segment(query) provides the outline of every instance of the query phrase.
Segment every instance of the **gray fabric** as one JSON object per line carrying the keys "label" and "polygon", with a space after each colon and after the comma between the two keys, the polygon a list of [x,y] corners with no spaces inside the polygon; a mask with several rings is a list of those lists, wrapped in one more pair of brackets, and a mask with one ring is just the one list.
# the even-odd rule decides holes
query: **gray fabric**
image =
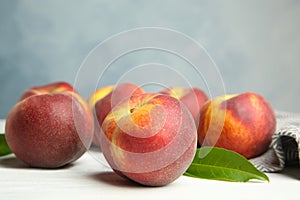
{"label": "gray fabric", "polygon": [[276,111],[277,127],[275,132],[272,138],[272,142],[270,145],[269,150],[260,156],[249,160],[259,169],[264,172],[278,172],[284,169],[285,166],[290,165],[294,165],[299,166],[299,161],[300,139],[300,115],[298,114],[289,113],[280,111]]}

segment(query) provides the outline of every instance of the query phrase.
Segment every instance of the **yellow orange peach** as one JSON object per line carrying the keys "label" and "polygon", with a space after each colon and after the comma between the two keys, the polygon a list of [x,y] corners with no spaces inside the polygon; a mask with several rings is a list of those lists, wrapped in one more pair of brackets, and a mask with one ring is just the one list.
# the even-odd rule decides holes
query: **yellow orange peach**
{"label": "yellow orange peach", "polygon": [[89,97],[89,102],[90,106],[92,109],[94,114],[95,124],[95,130],[93,142],[95,145],[99,145],[98,137],[96,137],[100,134],[101,130],[101,127],[104,120],[107,115],[115,105],[116,105],[121,101],[135,94],[139,94],[144,93],[144,90],[138,86],[132,83],[122,83],[117,85],[104,87],[97,90]]}
{"label": "yellow orange peach", "polygon": [[195,154],[197,143],[197,129],[191,114],[182,102],[168,95],[158,94],[138,94],[126,99],[112,109],[112,110],[106,117],[102,125],[103,132],[100,136],[100,142],[101,148],[106,159],[110,165],[117,174],[144,185],[153,186],[159,186],[171,183],[183,174],[189,166],[192,161]]}
{"label": "yellow orange peach", "polygon": [[198,137],[199,141],[202,146],[214,146],[224,148],[235,151],[247,158],[253,158],[263,153],[268,149],[271,139],[276,127],[276,121],[274,111],[270,104],[265,98],[258,94],[250,92],[241,94],[220,96],[209,101],[204,104],[200,112],[200,116],[198,130]]}

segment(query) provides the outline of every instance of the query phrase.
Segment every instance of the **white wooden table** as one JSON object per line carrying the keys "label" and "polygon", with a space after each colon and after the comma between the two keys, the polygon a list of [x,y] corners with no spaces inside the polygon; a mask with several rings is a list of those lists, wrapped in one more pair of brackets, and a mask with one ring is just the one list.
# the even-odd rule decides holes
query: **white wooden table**
{"label": "white wooden table", "polygon": [[51,170],[27,168],[23,163],[18,160],[12,155],[0,158],[0,200],[15,199],[70,199],[74,200],[79,199],[136,199],[142,200],[149,199],[153,200],[162,199],[238,199],[300,199],[300,170],[297,168],[286,169],[283,173],[267,174],[270,179],[270,183],[253,182],[243,183],[237,183],[198,179],[182,176],[174,182],[164,187],[144,187],[128,181],[115,174],[103,164],[96,160],[92,154],[88,152],[72,165],[61,169]]}
{"label": "white wooden table", "polygon": [[[81,199],[87,200],[94,199],[120,199],[124,200],[128,199],[132,200],[136,199],[143,200],[149,199],[153,200],[168,199],[179,199],[188,200],[193,199],[197,200],[210,199],[239,199],[237,200],[277,199],[286,200],[291,199],[300,200],[300,168],[289,168],[280,173],[269,173],[270,183],[257,182],[239,183],[198,179],[182,176],[174,182],[164,187],[144,187],[124,179],[113,173],[111,169],[104,162],[101,153],[90,150],[77,161],[71,165],[63,168],[54,170],[29,168],[12,155],[7,156],[0,158],[0,200],[19,199],[25,200],[58,199],[70,199],[74,200]],[[3,131],[3,127],[0,127],[0,131]]]}

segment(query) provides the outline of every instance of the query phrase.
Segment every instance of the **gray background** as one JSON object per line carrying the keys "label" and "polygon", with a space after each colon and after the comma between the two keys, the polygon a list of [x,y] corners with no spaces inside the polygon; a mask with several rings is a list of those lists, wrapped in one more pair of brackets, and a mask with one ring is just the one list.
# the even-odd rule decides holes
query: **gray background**
{"label": "gray background", "polygon": [[[0,79],[1,83],[0,96],[0,118],[5,118],[8,112],[17,101],[21,93],[26,89],[30,87],[56,81],[66,81],[73,83],[79,68],[88,53],[100,42],[113,35],[126,30],[139,27],[162,27],[177,30],[193,38],[204,46],[219,68],[227,93],[240,93],[248,91],[256,92],[266,97],[276,109],[296,112],[300,112],[299,99],[300,81],[299,77],[300,65],[300,1],[291,0],[249,1],[163,1],[159,0],[145,1],[72,1],[48,0],[44,1],[34,0],[19,1],[15,0],[0,0]],[[124,70],[119,68],[123,65],[132,66],[153,60],[160,63],[171,59],[167,56],[145,51],[121,60],[115,64],[114,69],[109,76],[117,80]],[[95,85],[90,85],[87,78],[86,85],[83,80],[79,89],[86,98],[91,87],[95,89]],[[176,59],[167,64],[177,63]],[[111,84],[108,77],[107,84]]]}

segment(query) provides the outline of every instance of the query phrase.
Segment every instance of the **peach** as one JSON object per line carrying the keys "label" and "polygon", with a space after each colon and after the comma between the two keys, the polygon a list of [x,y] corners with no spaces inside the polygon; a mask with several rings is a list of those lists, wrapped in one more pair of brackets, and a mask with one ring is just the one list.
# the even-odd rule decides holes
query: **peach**
{"label": "peach", "polygon": [[17,158],[32,167],[49,168],[55,168],[63,166],[77,160],[87,149],[91,143],[94,125],[92,113],[88,106],[87,102],[76,92],[70,84],[63,82],[58,82],[47,85],[31,88],[24,92],[19,101],[11,110],[8,115],[5,128],[6,139],[9,146]]}
{"label": "peach", "polygon": [[23,93],[19,99],[20,102],[22,100],[33,95],[48,94],[52,93],[52,94],[56,93],[65,92],[72,92],[72,91],[76,92],[72,86],[69,83],[65,82],[53,82],[55,83],[50,83],[50,84],[33,87],[28,89]]}
{"label": "peach", "polygon": [[206,93],[198,88],[194,87],[187,88],[183,87],[172,87],[159,92],[163,94],[167,94],[173,97],[178,99],[188,108],[192,115],[197,125],[198,123],[199,112],[202,106],[208,99]]}
{"label": "peach", "polygon": [[275,114],[271,106],[263,96],[249,92],[241,94],[220,96],[209,101],[204,104],[200,112],[200,117],[198,129],[198,137],[199,141],[202,146],[215,146],[232,150],[240,154],[249,159],[257,156],[265,152],[268,148],[271,141],[272,134],[275,132],[276,124]]}
{"label": "peach", "polygon": [[126,99],[112,109],[105,119],[102,125],[103,132],[100,135],[100,142],[101,148],[106,159],[114,171],[120,175],[143,185],[154,186],[161,186],[171,183],[183,174],[192,162],[197,146],[197,130],[192,116],[186,107],[178,100],[168,95],[158,94],[139,94]]}
{"label": "peach", "polygon": [[89,104],[94,114],[95,122],[95,131],[94,135],[93,144],[97,145],[98,146],[99,144],[98,137],[100,133],[102,124],[105,118],[114,106],[124,99],[128,98],[133,95],[136,94],[140,94],[144,93],[144,90],[138,86],[132,83],[121,83],[121,84],[113,86],[112,85],[101,88],[95,91],[89,98]]}

